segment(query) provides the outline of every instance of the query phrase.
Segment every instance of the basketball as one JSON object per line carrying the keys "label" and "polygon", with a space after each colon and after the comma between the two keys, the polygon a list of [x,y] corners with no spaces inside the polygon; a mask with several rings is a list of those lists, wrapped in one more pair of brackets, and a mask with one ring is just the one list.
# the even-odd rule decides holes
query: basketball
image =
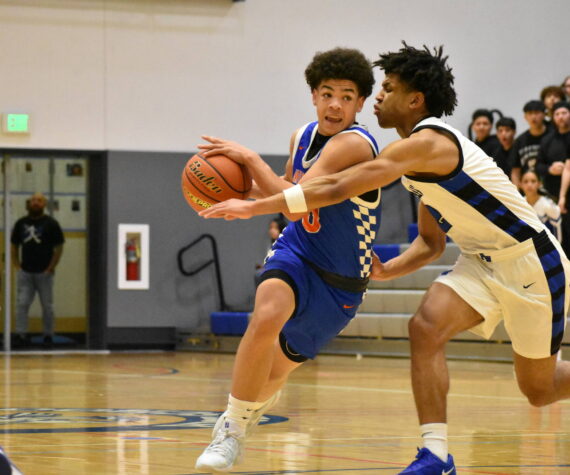
{"label": "basketball", "polygon": [[252,186],[252,179],[246,167],[223,155],[217,155],[206,157],[198,153],[188,160],[183,170],[181,183],[184,196],[189,205],[197,212],[210,207],[214,204],[233,198],[245,199]]}

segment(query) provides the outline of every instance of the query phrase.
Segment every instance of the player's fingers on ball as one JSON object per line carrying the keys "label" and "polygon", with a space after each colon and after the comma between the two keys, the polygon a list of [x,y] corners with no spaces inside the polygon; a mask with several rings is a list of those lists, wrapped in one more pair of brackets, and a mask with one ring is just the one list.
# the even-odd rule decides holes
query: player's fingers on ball
{"label": "player's fingers on ball", "polygon": [[218,210],[211,210],[208,214],[207,216],[211,218],[219,218],[224,217],[224,213]]}
{"label": "player's fingers on ball", "polygon": [[210,142],[215,145],[225,144],[228,141],[221,138],[212,136],[208,136],[207,139]]}
{"label": "player's fingers on ball", "polygon": [[218,204],[214,205],[207,209],[201,212],[202,214],[203,212],[206,217],[221,217],[225,214],[224,210],[224,206],[223,202]]}
{"label": "player's fingers on ball", "polygon": [[207,151],[211,149],[211,144],[198,144],[198,149],[202,151]]}
{"label": "player's fingers on ball", "polygon": [[215,146],[212,146],[205,149],[204,148],[201,152],[203,156],[208,157],[216,155],[225,155],[225,153],[219,147]]}
{"label": "player's fingers on ball", "polygon": [[198,212],[199,216],[207,218],[210,217],[213,211],[212,212],[212,208],[208,208]]}

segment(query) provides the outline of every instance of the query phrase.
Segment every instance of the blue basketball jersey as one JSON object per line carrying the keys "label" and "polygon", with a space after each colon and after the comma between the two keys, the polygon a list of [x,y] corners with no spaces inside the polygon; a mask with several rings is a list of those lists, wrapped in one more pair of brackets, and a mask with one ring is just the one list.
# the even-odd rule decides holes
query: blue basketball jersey
{"label": "blue basketball jersey", "polygon": [[[289,224],[279,239],[280,243],[288,246],[293,252],[324,270],[348,277],[361,279],[369,277],[372,261],[372,246],[380,224],[381,213],[380,196],[380,188],[361,196],[352,198],[337,204],[310,211],[303,219]],[[328,141],[309,159],[308,154],[317,134],[317,122],[312,122],[300,128],[295,138],[293,153],[292,174],[294,183],[298,183],[301,178],[319,158]],[[374,155],[378,155],[378,146],[375,140],[365,127],[356,123],[339,133],[356,133],[369,143]]]}

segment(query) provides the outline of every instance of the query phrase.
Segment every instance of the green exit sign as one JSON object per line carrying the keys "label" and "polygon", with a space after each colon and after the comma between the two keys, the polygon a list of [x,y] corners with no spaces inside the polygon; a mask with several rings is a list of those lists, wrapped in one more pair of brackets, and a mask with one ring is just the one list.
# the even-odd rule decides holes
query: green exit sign
{"label": "green exit sign", "polygon": [[30,118],[29,114],[17,113],[7,113],[3,114],[2,127],[4,133],[13,134],[27,134],[30,132],[29,128],[30,122]]}

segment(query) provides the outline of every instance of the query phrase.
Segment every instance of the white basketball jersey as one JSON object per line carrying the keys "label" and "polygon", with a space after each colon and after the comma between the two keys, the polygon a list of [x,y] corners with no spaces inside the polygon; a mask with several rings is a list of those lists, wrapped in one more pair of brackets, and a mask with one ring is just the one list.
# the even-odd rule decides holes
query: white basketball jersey
{"label": "white basketball jersey", "polygon": [[487,250],[499,250],[526,240],[545,228],[532,208],[493,160],[474,143],[440,119],[431,117],[423,120],[414,127],[412,134],[424,128],[449,131],[459,150],[459,162],[455,170],[446,176],[433,178],[421,178],[409,176],[402,177],[402,183],[407,189],[421,198],[441,227],[460,248],[462,252],[478,254]]}

